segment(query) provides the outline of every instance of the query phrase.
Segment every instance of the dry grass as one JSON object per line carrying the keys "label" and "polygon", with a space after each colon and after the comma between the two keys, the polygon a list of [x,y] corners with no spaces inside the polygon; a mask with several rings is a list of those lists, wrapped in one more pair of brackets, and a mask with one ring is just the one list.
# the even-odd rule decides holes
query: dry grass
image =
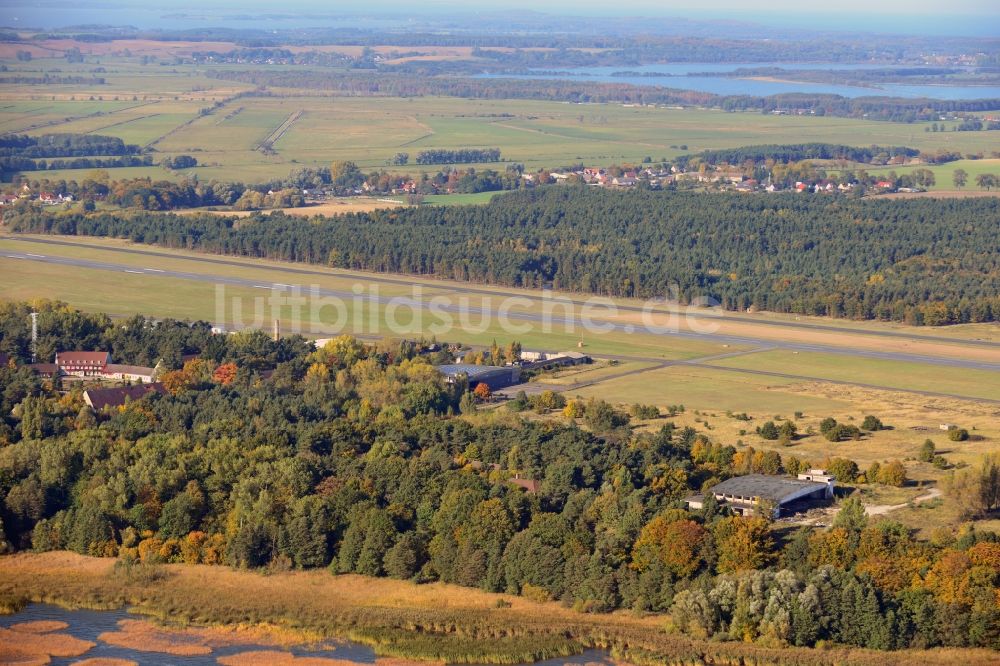
{"label": "dry grass", "polygon": [[1000,190],[992,191],[975,190],[970,189],[968,190],[937,190],[933,191],[909,193],[901,192],[882,195],[878,195],[879,198],[900,199],[927,198],[959,198],[1000,196]]}
{"label": "dry grass", "polygon": [[[154,56],[175,56],[189,55],[196,51],[215,51],[224,53],[236,49],[236,44],[229,42],[207,42],[136,40],[115,40],[107,42],[82,42],[71,39],[50,39],[33,42],[29,48],[35,57],[47,57],[60,56],[66,51],[72,48],[79,48],[82,54],[100,56],[121,53],[127,49],[135,56],[149,55]],[[25,45],[18,43],[0,44],[0,58],[11,59],[16,58],[16,52],[25,49]]]}
{"label": "dry grass", "polygon": [[83,655],[96,645],[92,642],[79,639],[67,634],[57,633],[36,633],[0,628],[0,664],[48,664],[51,657],[74,657]]}
{"label": "dry grass", "polygon": [[211,654],[212,649],[196,637],[192,637],[183,632],[162,629],[148,622],[136,620],[123,620],[119,622],[120,631],[99,634],[98,639],[108,644],[139,651],[163,653],[178,656],[191,656]]}
{"label": "dry grass", "polygon": [[358,662],[347,660],[318,657],[298,657],[288,652],[268,650],[248,651],[218,658],[218,663],[224,666],[358,666]]}
{"label": "dry grass", "polygon": [[[889,665],[896,664],[962,664],[966,666],[995,663],[995,653],[984,650],[948,650],[883,653],[857,649],[767,649],[740,643],[707,643],[664,632],[664,616],[641,617],[625,612],[603,615],[579,614],[556,603],[537,603],[524,599],[442,584],[419,586],[401,581],[350,576],[332,576],[326,571],[293,572],[268,576],[220,567],[170,565],[166,577],[141,587],[113,576],[113,561],[57,552],[0,557],[0,594],[25,595],[35,600],[96,607],[131,605],[169,621],[199,625],[276,626],[307,636],[343,637],[372,645],[380,655],[459,663],[513,663],[557,656],[569,657],[588,647],[602,648],[642,666],[671,663],[792,663]],[[409,662],[385,660],[379,666],[410,666]],[[511,603],[509,608],[495,608],[500,597]],[[44,638],[21,633],[21,637]]]}
{"label": "dry grass", "polygon": [[9,628],[14,631],[36,634],[41,634],[64,630],[70,626],[65,622],[52,620],[53,621],[39,620],[37,621],[24,622],[11,625]]}
{"label": "dry grass", "polygon": [[[329,201],[325,203],[298,207],[279,209],[269,209],[262,212],[269,213],[278,210],[287,215],[304,217],[323,216],[335,216],[349,213],[370,212],[377,210],[404,207],[406,204],[384,200],[361,198],[347,198]],[[175,211],[180,214],[193,214],[210,213],[216,215],[230,217],[247,217],[255,212],[252,211],[211,210],[199,209]]]}

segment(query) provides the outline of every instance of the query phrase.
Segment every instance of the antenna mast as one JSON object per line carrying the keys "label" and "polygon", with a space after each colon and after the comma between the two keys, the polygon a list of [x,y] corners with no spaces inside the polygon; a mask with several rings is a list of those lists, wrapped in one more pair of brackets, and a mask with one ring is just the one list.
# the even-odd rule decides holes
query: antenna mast
{"label": "antenna mast", "polygon": [[38,328],[37,321],[38,323],[38,313],[33,311],[30,315],[31,319],[31,345],[32,363],[37,362],[37,350]]}

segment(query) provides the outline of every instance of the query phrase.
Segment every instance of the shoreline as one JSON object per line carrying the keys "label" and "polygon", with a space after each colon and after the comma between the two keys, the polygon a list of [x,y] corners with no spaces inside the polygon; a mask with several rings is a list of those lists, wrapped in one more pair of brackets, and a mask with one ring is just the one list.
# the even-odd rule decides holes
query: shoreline
{"label": "shoreline", "polygon": [[115,570],[115,560],[59,551],[44,553],[22,553],[0,557],[0,605],[13,610],[18,600],[97,609],[131,608],[169,627],[201,626],[231,631],[233,627],[276,632],[285,638],[302,637],[302,643],[315,642],[317,638],[350,640],[373,647],[378,656],[437,663],[526,663],[554,657],[570,657],[592,648],[607,650],[615,658],[640,666],[669,663],[764,663],[889,665],[894,664],[962,664],[966,666],[995,663],[996,653],[979,649],[945,649],[881,652],[856,648],[825,649],[763,646],[741,642],[702,641],[666,632],[666,615],[643,616],[625,611],[608,614],[580,613],[555,602],[537,603],[516,595],[487,593],[479,590],[438,583],[419,585],[406,581],[350,575],[335,576],[324,570],[261,573],[206,565],[159,565],[139,576],[127,577]]}

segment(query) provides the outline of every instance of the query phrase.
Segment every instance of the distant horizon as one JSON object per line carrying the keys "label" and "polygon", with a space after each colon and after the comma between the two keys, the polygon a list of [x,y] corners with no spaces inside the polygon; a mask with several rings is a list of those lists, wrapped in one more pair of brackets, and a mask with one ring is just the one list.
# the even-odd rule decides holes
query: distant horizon
{"label": "distant horizon", "polygon": [[[974,0],[957,0],[947,12],[929,11],[932,7],[902,7],[899,2],[882,2],[877,12],[856,10],[807,11],[796,8],[783,9],[780,2],[758,10],[747,8],[747,3],[715,4],[709,9],[655,5],[634,1],[625,14],[617,7],[557,2],[542,10],[531,4],[517,0],[501,8],[463,4],[458,9],[452,0],[425,3],[418,11],[403,2],[374,0],[364,5],[334,8],[311,0],[296,0],[277,9],[272,5],[252,3],[216,2],[197,4],[179,3],[168,8],[123,0],[92,4],[54,0],[13,8],[0,22],[11,29],[58,29],[86,25],[130,26],[145,30],[162,29],[172,30],[217,28],[273,30],[332,27],[343,27],[353,19],[360,20],[359,28],[371,28],[380,24],[413,22],[402,20],[424,17],[432,21],[448,16],[467,18],[480,14],[495,15],[513,10],[533,13],[547,18],[586,19],[612,16],[619,19],[678,19],[706,23],[756,25],[763,29],[829,33],[875,34],[938,37],[1000,38],[1000,10],[984,7]],[[859,4],[850,0],[848,8]]]}

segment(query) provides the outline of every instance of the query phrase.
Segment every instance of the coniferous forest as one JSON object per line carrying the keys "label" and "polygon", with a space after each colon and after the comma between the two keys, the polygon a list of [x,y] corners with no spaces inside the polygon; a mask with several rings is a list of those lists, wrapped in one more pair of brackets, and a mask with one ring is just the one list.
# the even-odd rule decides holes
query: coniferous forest
{"label": "coniferous forest", "polygon": [[602,295],[648,298],[678,294],[683,302],[706,296],[735,311],[750,308],[812,315],[902,321],[920,326],[1000,320],[1000,200],[993,198],[874,200],[796,193],[759,196],[681,192],[613,191],[561,186],[501,195],[485,206],[408,208],[346,215],[331,219],[308,220],[275,213],[242,219],[143,212],[69,213],[34,210],[8,215],[7,224],[14,231],[128,238],[140,242],[219,253],[323,264],[343,268],[425,275],[510,286],[554,288]]}
{"label": "coniferous forest", "polygon": [[[699,511],[683,510],[683,497],[736,474],[796,472],[811,463],[788,454],[722,445],[703,432],[665,422],[657,431],[631,430],[628,416],[602,401],[571,402],[560,412],[560,396],[519,397],[498,410],[482,414],[465,386],[447,384],[433,366],[450,356],[418,341],[387,341],[370,346],[344,335],[317,349],[297,336],[275,341],[259,330],[213,336],[207,324],[147,320],[139,315],[121,323],[47,302],[40,308],[40,335],[49,347],[105,349],[142,358],[163,349],[165,391],[97,412],[85,405],[79,384],[64,391],[13,363],[0,370],[0,549],[69,550],[151,566],[172,562],[276,569],[317,568],[426,582],[437,581],[562,602],[582,612],[669,611],[675,629],[693,637],[729,637],[774,646],[832,642],[883,650],[944,645],[1000,648],[1000,614],[994,597],[1000,577],[1000,543],[994,533],[968,529],[920,542],[899,522],[869,519],[857,498],[845,501],[830,528],[774,530],[765,517],[736,517],[710,499]],[[0,305],[0,349],[20,358],[27,335],[28,303]],[[998,467],[988,460],[963,476],[997,499]],[[539,483],[528,491],[511,482],[516,475]],[[813,463],[844,467],[849,461],[835,459]],[[531,407],[538,415],[528,420],[517,412]]]}

